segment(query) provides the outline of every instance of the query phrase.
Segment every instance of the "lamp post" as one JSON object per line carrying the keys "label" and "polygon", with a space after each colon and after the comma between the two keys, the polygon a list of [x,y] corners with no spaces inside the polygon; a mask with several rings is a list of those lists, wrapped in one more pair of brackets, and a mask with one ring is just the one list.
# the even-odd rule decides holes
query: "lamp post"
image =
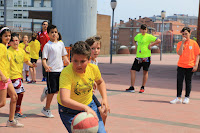
{"label": "lamp post", "polygon": [[7,4],[6,0],[4,0],[4,26],[6,26],[7,16]]}
{"label": "lamp post", "polygon": [[166,12],[163,10],[161,11],[162,25],[162,37],[161,42],[160,55],[160,62],[162,59],[162,51],[163,43],[163,39],[164,25],[164,20]]}
{"label": "lamp post", "polygon": [[113,31],[114,17],[114,11],[117,5],[117,1],[115,0],[111,0],[111,3],[110,4],[113,11],[112,18],[112,25],[111,34],[110,47],[110,64],[112,64],[112,51],[113,37]]}

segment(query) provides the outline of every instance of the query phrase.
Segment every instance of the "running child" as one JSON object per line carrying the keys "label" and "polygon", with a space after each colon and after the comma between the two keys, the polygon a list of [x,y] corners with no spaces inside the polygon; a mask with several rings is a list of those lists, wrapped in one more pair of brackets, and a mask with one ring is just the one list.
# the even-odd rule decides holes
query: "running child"
{"label": "running child", "polygon": [[11,36],[11,32],[9,28],[7,27],[0,27],[0,50],[1,48],[0,57],[0,108],[6,105],[6,98],[7,94],[9,95],[11,99],[10,104],[9,119],[7,122],[6,126],[11,127],[22,127],[25,126],[17,121],[19,120],[14,119],[15,112],[17,99],[17,95],[11,81],[9,77],[9,71],[10,66],[9,59],[7,52],[7,46],[10,40]]}

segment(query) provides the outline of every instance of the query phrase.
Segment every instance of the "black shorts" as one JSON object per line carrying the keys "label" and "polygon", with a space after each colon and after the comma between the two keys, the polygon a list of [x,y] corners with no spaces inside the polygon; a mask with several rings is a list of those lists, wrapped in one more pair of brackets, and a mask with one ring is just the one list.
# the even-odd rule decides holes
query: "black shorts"
{"label": "black shorts", "polygon": [[47,75],[47,80],[48,94],[50,94],[57,93],[59,90],[59,81],[60,73],[62,72],[48,72]]}
{"label": "black shorts", "polygon": [[135,61],[133,63],[131,70],[134,70],[139,72],[142,66],[143,68],[143,70],[148,71],[149,68],[151,63],[151,57],[148,57],[149,62],[142,62],[140,63],[135,57]]}
{"label": "black shorts", "polygon": [[31,63],[37,63],[37,59],[35,59],[31,58]]}

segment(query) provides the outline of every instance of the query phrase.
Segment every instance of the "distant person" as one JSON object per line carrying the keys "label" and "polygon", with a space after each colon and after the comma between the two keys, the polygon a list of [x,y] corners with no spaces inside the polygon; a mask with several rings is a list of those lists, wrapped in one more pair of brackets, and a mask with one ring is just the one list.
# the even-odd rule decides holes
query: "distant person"
{"label": "distant person", "polygon": [[139,33],[134,37],[135,45],[137,41],[137,49],[135,61],[133,63],[131,70],[131,85],[129,89],[126,89],[126,91],[135,93],[135,88],[134,88],[136,76],[136,71],[139,72],[142,66],[143,68],[143,80],[142,85],[140,89],[139,93],[144,93],[144,88],[146,84],[148,77],[148,72],[151,62],[151,50],[152,46],[157,45],[162,41],[156,37],[152,35],[147,33],[147,26],[146,24],[142,24],[140,28],[140,32],[142,33]]}
{"label": "distant person", "polygon": [[[27,57],[30,59],[30,47],[28,41],[28,35],[24,35],[22,38],[22,41],[24,41],[20,43],[18,47],[24,49],[25,52]],[[23,71],[25,71],[25,80],[26,82],[30,82],[29,77],[29,67],[25,62],[23,66]]]}
{"label": "distant person", "polygon": [[191,90],[192,76],[195,71],[197,71],[199,60],[199,46],[195,40],[190,39],[191,32],[190,34],[190,28],[186,27],[185,27],[181,30],[182,36],[182,41],[180,41],[177,45],[177,50],[176,48],[177,53],[179,56],[177,71],[177,96],[175,100],[170,101],[171,104],[182,103],[182,98],[181,98],[183,86],[183,81],[185,78],[186,90],[185,97],[183,101],[184,104],[188,104]]}
{"label": "distant person", "polygon": [[[39,59],[40,44],[40,42],[35,38],[37,38],[37,34],[35,32],[32,36],[32,39],[30,43],[29,42],[30,49],[30,53],[31,63],[35,63],[36,64],[38,59]],[[35,84],[36,82],[36,68],[34,67],[30,67],[30,71],[32,80],[28,83],[32,83]]]}
{"label": "distant person", "polygon": [[[43,108],[41,112],[47,117],[50,118],[54,117],[54,116],[51,112],[50,108],[53,97],[59,90],[59,80],[60,74],[63,68],[64,68],[63,64],[63,60],[69,63],[67,56],[67,52],[66,50],[63,42],[58,41],[58,31],[56,26],[54,25],[50,25],[49,27],[48,25],[47,31],[50,38],[50,39],[45,45],[42,54],[42,62],[45,69],[47,73],[47,84],[48,90],[47,92],[46,90],[46,86],[44,89],[41,97],[43,97],[41,101],[43,101],[46,96],[46,104]],[[47,93],[48,92],[48,95]]]}
{"label": "distant person", "polygon": [[[96,59],[98,56],[100,52],[101,44],[101,37],[99,36],[93,36],[95,37],[88,38],[85,42],[90,46],[91,50],[91,54],[90,63],[94,64],[98,66],[98,60]],[[107,115],[108,114],[103,112],[105,111],[101,108],[101,104],[100,103],[94,94],[93,95],[93,99],[99,110],[104,124],[104,126],[106,121]],[[94,87],[93,89],[95,90],[97,86],[95,81],[94,83]]]}
{"label": "distant person", "polygon": [[68,131],[70,133],[72,133],[71,128],[71,124],[73,119],[77,114],[81,112],[85,112],[93,114],[95,118],[99,120],[98,125],[99,123],[99,126],[98,133],[106,133],[105,128],[101,117],[98,109],[92,98],[93,94],[93,90],[94,82],[96,82],[97,86],[102,97],[102,101],[101,104],[103,109],[104,107],[104,113],[107,113],[109,110],[109,104],[108,106],[106,87],[105,83],[102,77],[99,69],[98,66],[93,64],[89,63],[91,52],[91,50],[89,46],[86,42],[81,41],[77,42],[76,42],[72,48],[72,63],[65,67],[61,73],[60,78],[60,82],[58,95],[57,97],[60,117],[64,125]]}
{"label": "distant person", "polygon": [[10,58],[10,78],[12,82],[16,92],[18,96],[18,99],[16,104],[15,117],[25,118],[26,117],[22,112],[21,107],[22,101],[24,94],[25,90],[24,88],[22,79],[23,77],[22,75],[23,63],[25,63],[30,66],[36,66],[30,62],[30,59],[26,54],[24,50],[18,47],[19,45],[20,40],[19,39],[19,34],[15,33],[12,33],[11,36],[11,40],[10,42],[11,46],[8,50],[8,54]]}
{"label": "distant person", "polygon": [[10,103],[9,118],[6,125],[8,127],[24,127],[24,125],[20,123],[19,123],[17,119],[14,119],[16,106],[17,98],[18,98],[14,88],[12,84],[12,82],[9,77],[10,67],[10,59],[7,52],[7,46],[11,38],[11,30],[7,27],[0,27],[0,51],[1,49],[0,56],[0,108],[6,105],[6,99],[7,93],[10,98],[11,98]]}
{"label": "distant person", "polygon": [[[43,51],[43,49],[45,45],[50,39],[47,33],[48,22],[47,21],[43,21],[42,24],[42,30],[39,32],[38,33],[37,40],[40,42],[41,46],[41,54]],[[47,73],[46,73],[44,68],[42,65],[42,72],[43,76],[42,81],[46,81]],[[41,55],[41,60],[42,58],[42,53]]]}

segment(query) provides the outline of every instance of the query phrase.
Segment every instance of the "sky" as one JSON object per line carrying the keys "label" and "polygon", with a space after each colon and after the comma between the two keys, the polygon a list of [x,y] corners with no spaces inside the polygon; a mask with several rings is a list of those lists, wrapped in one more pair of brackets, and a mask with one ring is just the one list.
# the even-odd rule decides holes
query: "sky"
{"label": "sky", "polygon": [[[174,14],[187,14],[190,16],[198,16],[199,2],[199,0],[117,0],[117,6],[114,13],[114,21],[118,23],[119,23],[120,20],[124,20],[126,22],[130,18],[134,19],[135,18],[139,19],[139,16],[144,17],[151,17],[154,15],[160,15],[162,10],[165,10],[166,12],[166,16],[170,16]],[[112,13],[112,10],[110,5],[110,1],[112,0],[97,0],[97,10],[99,14],[110,15],[111,17]]]}

